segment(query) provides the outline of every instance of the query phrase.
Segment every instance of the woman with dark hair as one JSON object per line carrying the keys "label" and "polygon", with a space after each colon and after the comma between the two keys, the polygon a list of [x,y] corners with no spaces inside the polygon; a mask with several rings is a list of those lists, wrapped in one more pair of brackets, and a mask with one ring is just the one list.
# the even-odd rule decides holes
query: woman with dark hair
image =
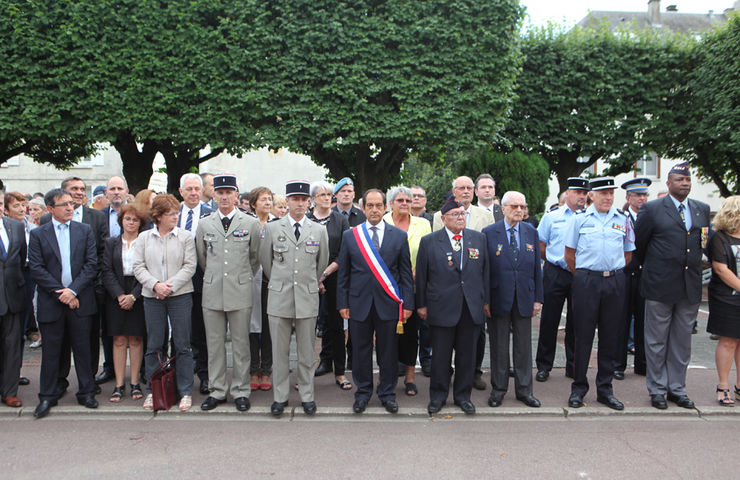
{"label": "woman with dark hair", "polygon": [[135,246],[140,232],[147,221],[145,213],[132,204],[125,204],[118,213],[117,221],[121,229],[121,235],[106,239],[102,267],[102,280],[107,292],[106,301],[106,326],[108,334],[113,337],[113,357],[116,385],[110,398],[110,402],[120,402],[125,391],[125,374],[127,347],[129,352],[131,375],[131,398],[135,400],[144,398],[139,382],[139,376],[143,355],[142,339],[146,334],[143,303],[141,299],[142,286],[135,278],[133,267]]}
{"label": "woman with dark hair", "polygon": [[[194,240],[192,234],[177,228],[179,204],[173,195],[156,195],[153,201],[150,216],[155,227],[140,233],[134,251],[134,273],[142,288],[147,335],[147,346],[145,356],[146,376],[148,380],[159,365],[158,353],[166,341],[165,337],[169,318],[176,357],[177,389],[181,399],[179,405],[181,411],[188,411],[192,405],[192,398],[194,363],[190,341],[191,337],[192,281],[197,262]],[[148,410],[154,409],[150,380],[147,385],[147,396],[142,407]]]}

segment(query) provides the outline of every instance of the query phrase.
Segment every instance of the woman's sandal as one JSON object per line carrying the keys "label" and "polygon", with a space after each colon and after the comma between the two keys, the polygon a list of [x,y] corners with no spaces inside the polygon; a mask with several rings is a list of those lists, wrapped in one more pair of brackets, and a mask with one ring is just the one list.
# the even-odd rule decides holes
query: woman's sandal
{"label": "woman's sandal", "polygon": [[147,410],[153,410],[153,396],[152,394],[148,394],[145,399],[143,403],[143,408]]}
{"label": "woman's sandal", "polygon": [[[718,393],[723,393],[722,398],[718,398],[718,403],[722,406],[734,406],[734,401],[730,395],[730,391],[729,387],[724,389],[721,389],[718,384],[716,391]],[[737,388],[736,386],[736,396],[737,394]]]}
{"label": "woman's sandal", "polygon": [[405,394],[408,396],[415,396],[418,394],[418,390],[416,385],[412,382],[408,382],[404,381],[405,389]]}
{"label": "woman's sandal", "polygon": [[262,375],[260,380],[259,389],[264,391],[268,391],[272,389],[272,385],[271,380],[269,375]]}
{"label": "woman's sandal", "polygon": [[258,375],[252,375],[251,377],[250,384],[250,388],[253,392],[260,389],[260,376]]}
{"label": "woman's sandal", "polygon": [[341,390],[351,390],[353,386],[352,387],[352,383],[345,379],[345,380],[340,381],[339,379],[335,379],[336,384],[338,385]]}
{"label": "woman's sandal", "polygon": [[120,385],[122,386],[115,386],[114,390],[109,399],[110,402],[116,403],[120,402],[124,393],[125,389],[125,385]]}
{"label": "woman's sandal", "polygon": [[192,406],[192,396],[188,395],[184,395],[181,399],[179,405],[180,412],[181,411],[189,411]]}
{"label": "woman's sandal", "polygon": [[131,394],[131,398],[135,400],[139,400],[139,399],[143,398],[143,393],[141,389],[140,384],[136,383],[138,384],[130,384]]}

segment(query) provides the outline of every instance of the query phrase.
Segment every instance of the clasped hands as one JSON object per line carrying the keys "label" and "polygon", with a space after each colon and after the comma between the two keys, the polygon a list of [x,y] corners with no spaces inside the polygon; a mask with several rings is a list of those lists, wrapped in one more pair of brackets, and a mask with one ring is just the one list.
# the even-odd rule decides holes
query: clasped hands
{"label": "clasped hands", "polygon": [[71,309],[75,309],[79,308],[79,301],[74,293],[68,288],[65,288],[54,291],[59,294],[58,300],[66,305]]}

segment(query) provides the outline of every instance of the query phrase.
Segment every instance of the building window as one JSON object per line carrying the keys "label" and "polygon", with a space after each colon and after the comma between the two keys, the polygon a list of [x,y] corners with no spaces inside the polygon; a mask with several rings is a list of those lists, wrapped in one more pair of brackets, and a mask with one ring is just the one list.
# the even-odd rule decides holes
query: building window
{"label": "building window", "polygon": [[644,157],[644,158],[637,162],[637,175],[641,176],[654,177],[658,179],[660,170],[659,167],[659,158],[655,152],[651,152]]}

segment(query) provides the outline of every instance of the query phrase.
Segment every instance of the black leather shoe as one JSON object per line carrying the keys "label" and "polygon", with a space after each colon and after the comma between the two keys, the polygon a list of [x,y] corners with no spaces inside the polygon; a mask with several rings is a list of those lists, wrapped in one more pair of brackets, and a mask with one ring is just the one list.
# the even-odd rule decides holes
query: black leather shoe
{"label": "black leather shoe", "polygon": [[364,412],[366,408],[368,403],[367,400],[355,400],[355,401],[353,405],[353,412],[357,414],[363,413]]}
{"label": "black leather shoe", "polygon": [[509,367],[508,372],[508,374],[510,378],[514,378],[515,376],[515,371],[513,367]]}
{"label": "black leather shoe", "polygon": [[476,376],[473,383],[473,387],[478,390],[486,390],[487,387],[485,382],[483,381],[481,376]]}
{"label": "black leather shoe", "polygon": [[30,384],[30,380],[26,377],[20,376],[18,384],[21,386],[27,386]]}
{"label": "black leather shoe", "polygon": [[531,394],[526,395],[516,396],[517,399],[529,407],[536,408],[540,407],[541,406],[541,402]]}
{"label": "black leather shoe", "polygon": [[210,393],[208,380],[201,380],[199,390],[200,393],[204,395],[208,395]]}
{"label": "black leather shoe", "polygon": [[430,377],[431,375],[431,365],[423,365],[421,368],[422,374],[426,377]]}
{"label": "black leather shoe", "polygon": [[93,397],[95,396],[87,396],[89,397],[82,398],[78,398],[78,404],[90,409],[94,409],[98,407],[99,405],[98,401]]}
{"label": "black leather shoe", "polygon": [[435,401],[431,401],[428,405],[428,408],[427,408],[429,415],[432,415],[439,412],[442,408],[444,406],[444,402]]}
{"label": "black leather shoe", "polygon": [[397,413],[399,408],[397,402],[394,400],[387,400],[389,401],[382,402],[382,404],[385,408],[387,412],[394,414]]}
{"label": "black leather shoe", "polygon": [[98,384],[102,384],[114,379],[115,377],[114,373],[113,372],[106,369],[102,369],[104,370],[95,378],[95,383]]}
{"label": "black leather shoe", "polygon": [[240,397],[236,398],[234,402],[235,402],[236,408],[238,411],[245,412],[250,409],[250,402],[248,397]]}
{"label": "black leather shoe", "polygon": [[476,410],[474,405],[469,401],[462,401],[460,402],[455,402],[455,406],[456,405],[467,415],[475,414]]}
{"label": "black leather shoe", "polygon": [[226,402],[226,399],[218,399],[209,395],[202,403],[200,407],[202,411],[207,411],[215,409],[218,405]]}
{"label": "black leather shoe", "polygon": [[46,416],[50,411],[51,407],[56,406],[58,402],[47,400],[42,400],[39,404],[35,409],[33,414],[35,418],[42,418]]}
{"label": "black leather shoe", "polygon": [[317,377],[333,372],[331,364],[320,362],[314,374],[316,378]]}
{"label": "black leather shoe", "polygon": [[316,404],[313,400],[308,402],[302,402],[301,404],[303,408],[305,414],[310,415],[312,415],[316,413],[316,408],[317,410]]}
{"label": "black leather shoe", "polygon": [[625,375],[624,371],[614,371],[613,376],[614,379],[619,380],[624,380],[625,376]]}
{"label": "black leather shoe", "polygon": [[680,407],[690,409],[696,408],[694,402],[686,395],[675,395],[671,393],[667,393],[667,399]]}
{"label": "black leather shoe", "polygon": [[663,394],[654,394],[652,395],[651,396],[651,405],[656,408],[659,409],[667,409],[667,404]]}
{"label": "black leather shoe", "polygon": [[622,402],[617,399],[614,395],[602,396],[597,396],[597,402],[601,403],[612,409],[617,410],[623,410],[624,406]]}
{"label": "black leather shoe", "polygon": [[276,402],[276,401],[272,403],[271,408],[271,414],[277,417],[281,416],[283,412],[285,407],[288,405],[288,401],[282,402]]}
{"label": "black leather shoe", "polygon": [[535,380],[539,382],[544,382],[548,380],[550,373],[549,371],[545,370],[538,370],[538,371],[535,377]]}
{"label": "black leather shoe", "polygon": [[494,394],[489,395],[488,404],[491,407],[498,407],[502,404],[503,396],[504,395]]}
{"label": "black leather shoe", "polygon": [[583,407],[583,399],[581,395],[577,394],[571,394],[568,401],[568,407],[573,408],[579,408]]}

